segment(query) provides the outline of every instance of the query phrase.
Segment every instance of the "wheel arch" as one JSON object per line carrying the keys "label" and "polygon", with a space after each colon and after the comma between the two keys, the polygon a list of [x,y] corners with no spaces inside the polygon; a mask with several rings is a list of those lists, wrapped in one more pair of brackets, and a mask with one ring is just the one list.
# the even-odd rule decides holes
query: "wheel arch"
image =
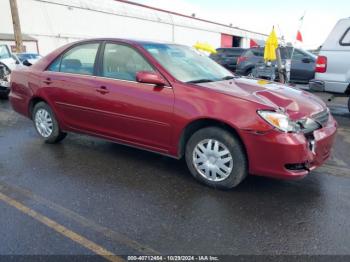
{"label": "wheel arch", "polygon": [[31,98],[30,102],[29,100],[28,109],[28,115],[31,120],[32,118],[33,110],[36,104],[38,104],[40,102],[44,102],[48,104],[48,103],[44,98],[36,96],[36,97]]}
{"label": "wheel arch", "polygon": [[184,156],[186,145],[191,136],[197,131],[203,128],[210,127],[217,127],[222,128],[222,129],[227,131],[236,137],[240,142],[245,153],[248,162],[248,157],[246,148],[242,138],[241,137],[235,128],[230,125],[224,121],[210,118],[200,118],[202,119],[197,119],[191,122],[185,127],[181,133],[181,135],[178,144],[178,157],[181,158]]}
{"label": "wheel arch", "polygon": [[350,96],[350,83],[349,83],[345,91],[345,94]]}

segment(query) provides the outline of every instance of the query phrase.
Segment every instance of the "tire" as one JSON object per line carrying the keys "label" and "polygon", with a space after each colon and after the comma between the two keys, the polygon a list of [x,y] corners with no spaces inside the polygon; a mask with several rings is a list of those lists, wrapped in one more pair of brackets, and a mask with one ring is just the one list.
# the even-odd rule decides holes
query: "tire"
{"label": "tire", "polygon": [[3,100],[8,99],[9,95],[8,93],[0,93],[0,99],[5,99]]}
{"label": "tire", "polygon": [[248,69],[245,74],[245,76],[253,78],[251,77],[254,77],[253,74],[253,69]]}
{"label": "tire", "polygon": [[[237,137],[223,129],[216,127],[208,127],[199,130],[193,134],[186,144],[185,156],[187,165],[194,178],[211,187],[223,189],[230,189],[235,187],[242,182],[247,175],[247,160],[245,152],[241,143]],[[203,148],[207,150],[205,155]],[[233,161],[227,161],[231,157]]]}
{"label": "tire", "polygon": [[32,117],[34,124],[34,126],[38,134],[44,139],[45,143],[54,144],[59,142],[65,138],[67,134],[61,131],[58,123],[54,114],[52,110],[47,103],[43,102],[38,102],[34,107]]}

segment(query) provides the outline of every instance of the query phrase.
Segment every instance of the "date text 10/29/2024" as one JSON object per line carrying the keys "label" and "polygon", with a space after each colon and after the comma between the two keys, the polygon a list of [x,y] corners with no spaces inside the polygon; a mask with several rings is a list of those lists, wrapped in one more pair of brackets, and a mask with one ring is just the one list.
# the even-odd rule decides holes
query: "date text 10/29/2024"
{"label": "date text 10/29/2024", "polygon": [[205,262],[214,261],[219,261],[219,258],[215,256],[208,256],[205,255],[201,256],[129,256],[127,257],[127,261],[190,261],[188,262],[197,261],[201,261]]}

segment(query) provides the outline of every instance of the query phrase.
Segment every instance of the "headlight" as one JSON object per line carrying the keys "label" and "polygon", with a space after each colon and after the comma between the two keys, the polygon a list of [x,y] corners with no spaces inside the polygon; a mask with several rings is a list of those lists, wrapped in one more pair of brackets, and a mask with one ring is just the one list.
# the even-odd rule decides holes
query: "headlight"
{"label": "headlight", "polygon": [[266,121],[271,125],[281,131],[286,132],[296,132],[300,130],[299,125],[295,122],[289,119],[289,117],[285,114],[280,112],[268,111],[258,111],[257,113]]}

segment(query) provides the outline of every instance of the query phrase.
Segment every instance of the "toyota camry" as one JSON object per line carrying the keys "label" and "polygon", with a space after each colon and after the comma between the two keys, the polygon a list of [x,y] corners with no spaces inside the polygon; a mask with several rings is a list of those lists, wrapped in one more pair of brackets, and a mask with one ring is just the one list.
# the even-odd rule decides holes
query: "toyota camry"
{"label": "toyota camry", "polygon": [[56,143],[64,139],[68,132],[82,133],[162,154],[178,159],[184,157],[191,173],[197,180],[212,187],[225,189],[235,187],[249,174],[285,179],[295,179],[304,177],[312,170],[324,163],[330,154],[336,131],[337,125],[325,104],[312,94],[273,82],[236,76],[206,56],[187,46],[154,42],[117,39],[92,39],[68,44],[54,51],[30,67],[18,68],[12,72],[10,100],[15,111],[31,119],[38,134],[47,143]]}

